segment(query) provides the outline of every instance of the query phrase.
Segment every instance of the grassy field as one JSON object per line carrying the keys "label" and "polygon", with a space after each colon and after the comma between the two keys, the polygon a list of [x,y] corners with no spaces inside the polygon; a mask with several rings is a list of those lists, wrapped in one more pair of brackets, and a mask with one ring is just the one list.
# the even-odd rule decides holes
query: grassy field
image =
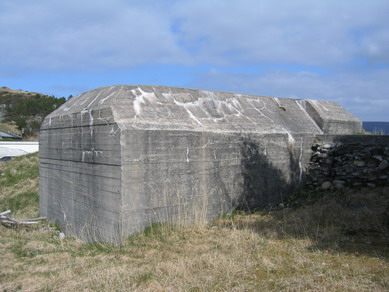
{"label": "grassy field", "polygon": [[[389,267],[388,214],[389,188],[375,190],[360,190],[344,194],[338,193],[301,193],[288,203],[294,207],[263,211],[252,214],[237,212],[229,216],[224,216],[205,226],[185,227],[157,224],[130,238],[121,246],[106,244],[86,244],[72,238],[59,239],[60,229],[43,221],[37,226],[11,228],[0,225],[0,291],[389,291]],[[34,154],[21,157],[6,163],[0,163],[0,211],[11,209],[17,220],[38,216],[38,156]]]}

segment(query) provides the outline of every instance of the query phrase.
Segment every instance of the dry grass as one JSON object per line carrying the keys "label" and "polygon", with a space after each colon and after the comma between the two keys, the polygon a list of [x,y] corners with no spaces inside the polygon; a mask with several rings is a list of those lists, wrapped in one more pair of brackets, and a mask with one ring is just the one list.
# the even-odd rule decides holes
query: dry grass
{"label": "dry grass", "polygon": [[[250,214],[237,213],[227,218],[221,218],[204,227],[176,227],[157,224],[130,238],[121,246],[106,244],[86,244],[70,237],[60,242],[57,227],[45,223],[34,227],[11,229],[0,225],[0,254],[2,266],[0,273],[0,289],[8,291],[389,291],[389,250],[387,229],[381,221],[385,219],[381,213],[383,205],[388,203],[388,189],[381,189],[374,192],[362,190],[357,195],[329,196],[317,200],[310,205]],[[0,207],[7,210],[6,202],[9,198],[37,190],[36,178],[28,165],[36,163],[37,155],[31,155],[0,165],[0,173],[12,173],[1,177]],[[16,214],[21,218],[37,215],[37,202],[33,200],[28,206],[21,204]],[[31,185],[31,189],[20,190],[26,185]]]}
{"label": "dry grass", "polygon": [[12,132],[13,133],[20,134],[20,132],[15,123],[13,122],[9,123],[0,123],[0,131]]}
{"label": "dry grass", "polygon": [[[11,122],[7,123],[0,123],[0,131],[4,131],[14,133],[21,136],[22,134],[21,132],[16,125],[15,122]],[[35,142],[39,140],[39,137],[37,136],[29,136],[23,138],[23,141],[26,141]]]}

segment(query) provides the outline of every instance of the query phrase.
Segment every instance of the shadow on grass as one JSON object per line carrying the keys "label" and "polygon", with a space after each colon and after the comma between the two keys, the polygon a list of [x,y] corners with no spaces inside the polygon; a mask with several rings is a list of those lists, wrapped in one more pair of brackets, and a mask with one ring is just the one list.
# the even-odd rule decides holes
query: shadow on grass
{"label": "shadow on grass", "polygon": [[284,239],[289,238],[304,239],[309,238],[312,243],[310,249],[352,253],[357,256],[362,254],[389,259],[389,232],[387,224],[388,216],[386,207],[387,201],[382,198],[382,194],[388,193],[388,188],[373,190],[361,190],[353,192],[332,194],[324,193],[322,198],[311,204],[305,204],[297,207],[255,212],[251,214],[237,215],[228,220],[220,220],[219,224],[233,228],[250,230],[268,238]]}
{"label": "shadow on grass", "polygon": [[[312,242],[311,250],[322,250],[352,253],[357,256],[362,254],[389,259],[389,187],[353,190],[345,192],[337,191],[326,192],[322,191],[296,191],[299,169],[299,164],[294,151],[290,149],[290,161],[286,163],[291,170],[291,179],[285,180],[285,173],[273,165],[258,147],[258,143],[246,138],[242,143],[242,171],[244,178],[244,185],[240,204],[246,215],[220,219],[216,223],[235,228],[251,230],[264,236],[276,238],[309,238]],[[268,208],[277,202],[282,202],[282,206],[294,206],[290,207],[278,207]]]}

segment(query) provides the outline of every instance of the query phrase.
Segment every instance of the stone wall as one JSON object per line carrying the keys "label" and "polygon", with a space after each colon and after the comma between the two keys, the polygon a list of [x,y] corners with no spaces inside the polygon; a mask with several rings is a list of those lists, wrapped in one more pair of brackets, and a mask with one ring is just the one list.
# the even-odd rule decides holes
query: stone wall
{"label": "stone wall", "polygon": [[373,188],[379,186],[389,186],[389,136],[368,136],[324,136],[318,137],[318,142],[312,146],[312,155],[307,170],[305,183],[308,188],[327,189],[338,189],[356,187],[368,187]]}

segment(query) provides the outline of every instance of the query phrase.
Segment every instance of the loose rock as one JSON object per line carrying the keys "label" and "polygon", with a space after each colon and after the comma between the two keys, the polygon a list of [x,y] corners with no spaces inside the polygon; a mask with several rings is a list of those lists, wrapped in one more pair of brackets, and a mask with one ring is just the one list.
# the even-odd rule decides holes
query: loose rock
{"label": "loose rock", "polygon": [[353,162],[355,166],[362,167],[363,167],[367,164],[363,161],[361,160],[354,160],[354,162]]}
{"label": "loose rock", "polygon": [[326,181],[322,183],[321,188],[324,190],[326,190],[330,189],[332,185],[331,182],[327,181]]}
{"label": "loose rock", "polygon": [[379,164],[378,168],[382,170],[387,168],[389,166],[389,162],[386,160],[384,160]]}

